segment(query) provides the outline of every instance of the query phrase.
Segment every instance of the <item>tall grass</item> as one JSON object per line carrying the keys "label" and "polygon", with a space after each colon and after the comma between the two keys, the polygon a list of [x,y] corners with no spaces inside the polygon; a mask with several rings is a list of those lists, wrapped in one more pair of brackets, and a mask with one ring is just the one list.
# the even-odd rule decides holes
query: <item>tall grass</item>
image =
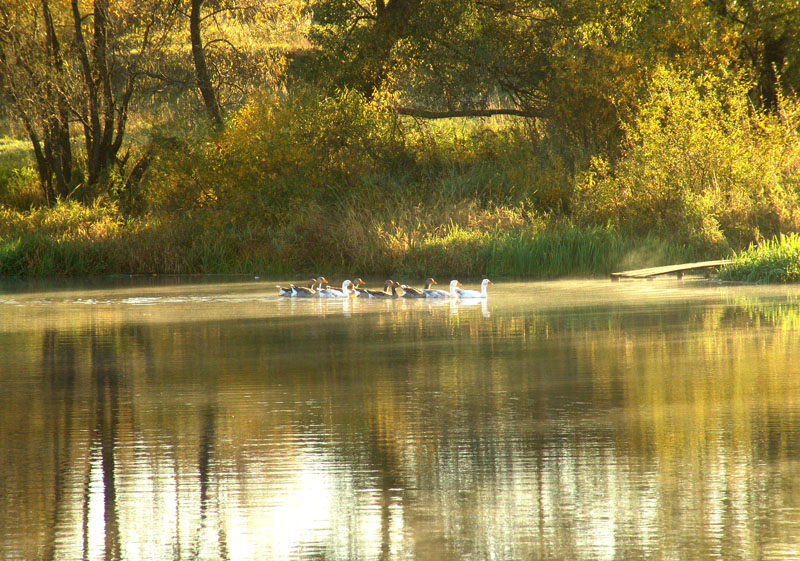
{"label": "tall grass", "polygon": [[37,187],[38,178],[33,165],[33,157],[30,143],[20,140],[0,136],[0,201],[16,208],[28,208],[32,205],[41,202],[41,194]]}
{"label": "tall grass", "polygon": [[490,246],[487,273],[496,276],[509,276],[534,278],[585,277],[603,275],[629,267],[644,267],[693,260],[696,255],[695,249],[685,246],[675,246],[654,237],[637,238],[623,237],[617,230],[597,227],[587,227],[579,228],[567,223],[532,235],[525,232],[506,234],[492,241]]}
{"label": "tall grass", "polygon": [[756,245],[752,243],[745,251],[735,254],[733,263],[723,268],[720,272],[719,278],[723,280],[738,281],[753,283],[784,283],[800,281],[800,235],[793,233],[786,235],[782,234],[776,237]]}
{"label": "tall grass", "polygon": [[108,250],[111,242],[118,236],[121,223],[115,208],[98,205],[87,207],[75,202],[67,202],[52,208],[41,208],[24,212],[0,207],[0,275],[90,274],[104,272],[114,259],[113,252]]}
{"label": "tall grass", "polygon": [[[324,272],[331,274],[430,276],[545,278],[604,276],[615,270],[691,260],[697,257],[690,248],[673,246],[656,238],[629,239],[612,228],[579,227],[567,222],[533,217],[513,208],[480,209],[477,205],[460,202],[433,208],[392,206],[365,218],[362,208],[353,201],[334,212],[317,207],[306,220],[281,228],[246,228],[238,225],[220,229],[204,229],[192,220],[179,217],[120,221],[113,205],[87,208],[75,202],[63,203],[54,208],[25,212],[0,210],[0,275],[67,275],[149,273],[248,273],[268,275]],[[442,225],[443,216],[449,214],[452,220]]]}

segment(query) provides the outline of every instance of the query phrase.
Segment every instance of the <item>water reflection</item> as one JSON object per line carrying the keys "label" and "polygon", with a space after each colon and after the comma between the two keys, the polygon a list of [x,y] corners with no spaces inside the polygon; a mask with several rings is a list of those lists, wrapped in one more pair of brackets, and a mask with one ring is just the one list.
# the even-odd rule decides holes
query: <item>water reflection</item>
{"label": "water reflection", "polygon": [[479,559],[795,558],[800,522],[800,349],[797,294],[665,284],[614,287],[599,301],[603,283],[496,287],[489,302],[455,303],[280,300],[243,289],[174,287],[165,293],[16,294],[0,307],[0,357],[9,367],[0,372],[0,557],[32,559]]}

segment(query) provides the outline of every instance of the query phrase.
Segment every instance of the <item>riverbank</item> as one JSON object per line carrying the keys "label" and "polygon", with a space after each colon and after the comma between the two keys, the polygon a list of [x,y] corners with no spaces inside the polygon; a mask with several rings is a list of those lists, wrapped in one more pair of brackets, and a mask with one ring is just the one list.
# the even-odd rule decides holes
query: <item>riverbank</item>
{"label": "riverbank", "polygon": [[[395,231],[387,231],[393,220],[382,221],[371,231],[363,224],[348,224],[348,218],[328,216],[313,223],[315,231],[277,227],[259,229],[255,223],[246,228],[210,229],[180,218],[124,220],[113,205],[84,206],[71,201],[54,207],[23,212],[0,208],[0,275],[13,276],[117,274],[262,274],[269,275],[314,273],[322,270],[345,274],[479,277],[487,274],[495,277],[543,279],[569,277],[600,277],[620,268],[655,265],[697,259],[697,249],[675,246],[655,237],[627,238],[613,228],[579,227],[564,221],[509,219],[510,209],[496,209],[491,216],[496,219],[491,228],[474,217],[469,229],[451,223],[447,228],[432,229],[424,235],[402,229],[395,220]],[[334,232],[347,232],[338,238]],[[481,217],[489,223],[489,214]]]}
{"label": "riverbank", "polygon": [[[243,106],[220,130],[149,130],[131,160],[148,163],[140,177],[110,175],[105,183],[88,186],[76,172],[76,185],[65,201],[46,204],[29,154],[20,141],[4,144],[0,178],[0,275],[173,274],[314,274],[321,270],[345,274],[529,278],[604,277],[613,271],[723,258],[753,242],[800,229],[800,166],[800,145],[776,116],[751,113],[727,102],[745,99],[741,91],[715,101],[700,113],[689,111],[698,88],[681,76],[666,75],[653,85],[653,95],[631,124],[620,150],[604,157],[593,155],[573,141],[540,133],[513,119],[421,121],[399,117],[380,103],[351,92],[323,97],[316,91],[257,98]],[[721,120],[741,134],[734,137],[718,134]],[[800,122],[800,105],[791,105]]]}

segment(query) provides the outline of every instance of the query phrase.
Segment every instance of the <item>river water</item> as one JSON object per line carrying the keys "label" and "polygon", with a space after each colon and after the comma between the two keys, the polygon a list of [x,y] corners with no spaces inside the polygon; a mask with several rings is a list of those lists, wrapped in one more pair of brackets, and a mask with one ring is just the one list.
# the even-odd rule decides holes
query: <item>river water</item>
{"label": "river water", "polygon": [[44,282],[0,281],[0,560],[429,560],[796,559],[800,554],[800,287],[745,287],[704,281],[495,283],[484,302],[278,299],[274,283],[251,279],[132,279]]}

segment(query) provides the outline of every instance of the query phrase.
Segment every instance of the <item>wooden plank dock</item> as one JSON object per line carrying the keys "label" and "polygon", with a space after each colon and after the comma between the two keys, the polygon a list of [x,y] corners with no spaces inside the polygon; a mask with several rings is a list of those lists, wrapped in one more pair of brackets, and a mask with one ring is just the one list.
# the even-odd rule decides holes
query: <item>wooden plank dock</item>
{"label": "wooden plank dock", "polygon": [[646,279],[651,280],[657,276],[670,274],[674,274],[681,280],[686,272],[695,271],[717,269],[732,262],[731,260],[716,260],[709,261],[671,265],[628,271],[611,273],[611,281],[617,281],[624,279]]}

